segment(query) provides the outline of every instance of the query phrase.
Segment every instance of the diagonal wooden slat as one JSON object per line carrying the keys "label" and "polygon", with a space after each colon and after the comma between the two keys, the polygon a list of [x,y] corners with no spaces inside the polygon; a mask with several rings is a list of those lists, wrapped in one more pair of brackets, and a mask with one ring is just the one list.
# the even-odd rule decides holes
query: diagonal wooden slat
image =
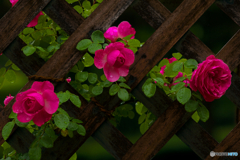
{"label": "diagonal wooden slat", "polygon": [[2,53],[5,48],[11,43],[26,26],[50,1],[51,0],[38,0],[30,1],[26,0],[22,0],[17,3],[1,18],[0,23],[0,36],[1,42],[0,49],[0,53]]}
{"label": "diagonal wooden slat", "polygon": [[216,2],[217,6],[231,18],[236,24],[240,26],[240,9],[239,11],[240,5],[240,1],[238,0],[216,0]]}

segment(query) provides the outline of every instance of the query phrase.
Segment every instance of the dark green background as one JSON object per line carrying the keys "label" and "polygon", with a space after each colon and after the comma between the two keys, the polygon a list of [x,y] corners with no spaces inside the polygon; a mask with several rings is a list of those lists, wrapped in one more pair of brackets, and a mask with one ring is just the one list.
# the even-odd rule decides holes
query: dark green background
{"label": "dark green background", "polygon": [[[231,19],[214,4],[213,4],[191,28],[190,30],[201,40],[216,54],[236,32],[239,28]],[[200,122],[201,125],[220,143],[226,135],[232,130],[235,125],[235,114],[236,108],[233,103],[224,96],[222,98],[206,104],[210,106],[210,119],[205,123]],[[153,159],[155,160],[160,159],[162,160],[167,159],[178,159],[182,158],[191,160],[194,159],[199,159],[195,153],[176,136],[174,136],[161,150]],[[122,21],[129,21],[136,30],[136,38],[143,42],[144,42],[155,32],[133,9],[129,8],[120,17],[114,24],[116,26]],[[78,159],[101,160],[109,160],[114,158],[97,143],[93,138],[89,138],[83,146],[78,151]],[[127,118],[123,118],[120,124],[117,128],[132,142],[135,143],[141,136],[137,122],[139,116],[136,114],[135,118],[131,120]],[[8,94],[15,96],[18,92],[27,82],[26,76],[21,72],[17,72],[18,77],[16,82],[12,84],[5,81],[2,89],[0,89],[0,104],[3,105],[3,101]],[[0,17],[2,17],[11,7],[9,0],[0,0]],[[167,6],[169,10],[173,11],[177,5],[166,0],[160,0]],[[8,59],[4,54],[0,58],[0,68],[3,67]],[[171,53],[177,52],[175,49],[171,49],[165,57],[171,57]]]}

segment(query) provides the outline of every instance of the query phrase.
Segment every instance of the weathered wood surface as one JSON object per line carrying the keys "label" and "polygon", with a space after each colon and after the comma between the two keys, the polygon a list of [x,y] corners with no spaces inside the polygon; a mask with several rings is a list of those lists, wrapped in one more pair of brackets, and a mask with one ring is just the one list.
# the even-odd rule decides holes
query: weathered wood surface
{"label": "weathered wood surface", "polygon": [[21,0],[12,7],[0,20],[0,36],[1,42],[0,49],[0,53],[2,53],[5,49],[18,35],[29,23],[50,1],[51,0],[36,0],[32,1],[26,0]]}
{"label": "weathered wood surface", "polygon": [[101,145],[110,153],[114,156],[115,159],[122,159],[122,158],[132,146],[132,143],[117,129],[109,122],[107,121],[105,121],[92,135],[95,140]]}
{"label": "weathered wood surface", "polygon": [[83,23],[84,19],[83,17],[74,10],[72,6],[71,6],[64,0],[52,0],[43,10],[49,17],[61,27],[67,34],[71,35],[79,26],[79,25]]}
{"label": "weathered wood surface", "polygon": [[236,24],[240,26],[240,9],[239,11],[240,5],[240,0],[216,0],[216,2],[217,6],[229,16]]}

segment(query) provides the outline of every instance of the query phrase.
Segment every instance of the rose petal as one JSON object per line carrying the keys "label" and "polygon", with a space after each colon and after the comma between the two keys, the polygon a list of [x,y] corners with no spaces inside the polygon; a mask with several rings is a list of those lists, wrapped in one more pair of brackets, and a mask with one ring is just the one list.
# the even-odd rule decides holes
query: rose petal
{"label": "rose petal", "polygon": [[29,89],[29,90],[22,92],[18,93],[16,96],[16,101],[20,101],[28,95],[26,94],[35,93],[36,93],[36,90],[34,89]]}
{"label": "rose petal", "polygon": [[42,94],[44,91],[45,90],[49,90],[54,91],[54,87],[52,83],[48,81],[40,82],[36,81],[32,84],[31,89],[35,89],[38,93]]}
{"label": "rose petal", "polygon": [[125,59],[125,61],[124,65],[129,66],[133,64],[135,57],[134,52],[131,50],[127,48],[124,48],[119,51],[124,55]]}
{"label": "rose petal", "polygon": [[111,66],[113,66],[114,65],[116,61],[118,56],[121,54],[119,50],[115,50],[111,52],[107,55],[107,63]]}
{"label": "rose petal", "polygon": [[37,100],[40,105],[44,106],[44,101],[42,95],[38,93],[31,93],[26,95],[29,97],[32,97]]}
{"label": "rose petal", "polygon": [[176,61],[178,60],[174,57],[171,58],[167,60],[169,60],[169,63],[171,63],[175,61]]}
{"label": "rose petal", "polygon": [[17,118],[20,122],[25,123],[26,123],[32,120],[33,116],[30,116],[26,114],[24,112],[22,113],[18,113]]}
{"label": "rose petal", "polygon": [[113,82],[117,81],[118,80],[120,76],[118,72],[118,69],[114,68],[116,67],[110,66],[107,62],[103,68],[104,73],[108,81]]}
{"label": "rose petal", "polygon": [[119,75],[124,77],[128,75],[129,71],[129,66],[126,66],[124,65],[119,68],[118,69]]}
{"label": "rose petal", "polygon": [[29,116],[33,116],[38,112],[43,109],[43,106],[38,103],[34,97],[25,97],[22,101],[23,112],[27,115]]}
{"label": "rose petal", "polygon": [[103,68],[105,64],[107,61],[107,55],[102,48],[101,50],[97,50],[95,53],[94,61],[94,65],[99,69]]}
{"label": "rose petal", "polygon": [[22,101],[17,101],[13,104],[12,109],[14,113],[22,113],[23,112]]}
{"label": "rose petal", "polygon": [[118,38],[118,28],[114,26],[112,27],[111,27],[104,33],[104,37],[107,39],[111,40],[112,43],[116,41]]}
{"label": "rose petal", "polygon": [[19,1],[17,0],[10,0],[10,3],[12,3],[12,7]]}
{"label": "rose petal", "polygon": [[36,125],[40,127],[41,126],[45,123],[51,119],[52,115],[53,114],[49,114],[43,110],[42,110],[36,114],[33,118],[33,121]]}
{"label": "rose petal", "polygon": [[165,74],[164,70],[166,67],[166,65],[165,65],[161,67],[160,72],[163,76],[164,72]]}
{"label": "rose petal", "polygon": [[33,27],[37,25],[38,23],[38,19],[41,15],[45,15],[41,12],[40,13],[36,15],[36,17],[26,26],[29,27]]}
{"label": "rose petal", "polygon": [[114,42],[116,43],[111,43],[105,48],[104,52],[107,54],[108,54],[115,50],[120,50],[124,48],[124,44],[120,42]]}
{"label": "rose petal", "polygon": [[5,98],[4,102],[5,108],[6,106],[6,105],[15,97],[11,96],[11,94]]}
{"label": "rose petal", "polygon": [[56,112],[58,108],[59,104],[59,99],[56,94],[57,93],[52,92],[54,91],[49,90],[45,90],[43,93],[43,97],[45,105],[44,106],[45,111],[50,114],[52,114]]}
{"label": "rose petal", "polygon": [[134,38],[136,32],[134,28],[132,28],[130,23],[126,21],[124,21],[120,23],[118,27],[118,36],[121,38],[123,38],[129,35],[133,34],[134,35],[130,38]]}

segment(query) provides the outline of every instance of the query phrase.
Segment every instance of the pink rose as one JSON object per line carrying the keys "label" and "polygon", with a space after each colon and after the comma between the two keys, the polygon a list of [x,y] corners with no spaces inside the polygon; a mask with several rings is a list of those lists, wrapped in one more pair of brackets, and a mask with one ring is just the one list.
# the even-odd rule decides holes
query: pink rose
{"label": "pink rose", "polygon": [[[170,62],[169,63],[175,62],[173,61],[177,61],[178,60],[174,57],[173,57],[169,59],[167,58],[163,58],[166,59]],[[166,65],[165,65],[160,68],[160,72],[163,76],[164,73],[164,69],[166,68]]]}
{"label": "pink rose", "polygon": [[120,76],[127,76],[128,74],[130,65],[134,62],[135,55],[134,54],[132,50],[125,48],[123,43],[119,42],[114,42],[116,43],[110,43],[105,49],[97,50],[95,53],[94,62],[95,66],[99,69],[103,68],[104,73],[106,77],[110,82],[114,82],[118,80]]}
{"label": "pink rose", "polygon": [[54,92],[54,88],[53,84],[48,81],[43,81],[45,82],[34,82],[30,89],[26,91],[19,93],[16,97],[16,101],[12,107],[13,111],[13,112],[18,114],[17,117],[19,121],[24,123],[28,122],[32,120],[38,126],[40,126],[51,119],[53,112],[54,114],[57,110],[59,105],[59,100],[57,96]]}
{"label": "pink rose", "polygon": [[12,97],[10,93],[8,97],[7,95],[4,101],[4,105],[6,105],[3,107],[7,107],[6,106],[14,97],[13,95]]}
{"label": "pink rose", "polygon": [[133,39],[134,39],[135,35],[136,32],[134,28],[132,28],[130,23],[126,21],[121,22],[118,26],[119,27],[112,26],[114,27],[111,27],[104,33],[104,37],[107,39],[111,40],[111,42],[117,42],[115,41],[119,38],[123,38],[129,35],[133,34],[134,35],[130,38]]}
{"label": "pink rose", "polygon": [[71,81],[71,77],[69,77],[66,79],[67,83],[70,83]]}
{"label": "pink rose", "polygon": [[210,102],[221,97],[229,87],[231,84],[231,76],[232,78],[231,72],[227,64],[226,64],[221,60],[214,57],[216,56],[212,55],[209,55],[206,60],[199,64],[198,63],[198,68],[193,72],[192,77],[190,81],[190,88],[194,91],[199,91],[207,102]]}
{"label": "pink rose", "polygon": [[[177,76],[173,78],[173,81],[170,85],[169,83],[169,88],[173,87],[172,86],[177,84],[181,82],[178,82],[174,83],[174,80],[175,82],[178,78],[183,77],[183,73],[181,72],[179,72]],[[190,83],[188,79],[182,81],[186,84],[183,86],[187,87],[189,83]],[[185,76],[186,78],[186,75]]]}
{"label": "pink rose", "polygon": [[0,57],[2,54],[4,53],[0,53]]}
{"label": "pink rose", "polygon": [[[28,27],[33,27],[37,25],[38,23],[38,19],[41,15],[45,15],[41,12],[38,14],[37,15],[27,26]],[[12,2],[12,7],[19,1],[17,0],[10,0],[11,4]]]}

